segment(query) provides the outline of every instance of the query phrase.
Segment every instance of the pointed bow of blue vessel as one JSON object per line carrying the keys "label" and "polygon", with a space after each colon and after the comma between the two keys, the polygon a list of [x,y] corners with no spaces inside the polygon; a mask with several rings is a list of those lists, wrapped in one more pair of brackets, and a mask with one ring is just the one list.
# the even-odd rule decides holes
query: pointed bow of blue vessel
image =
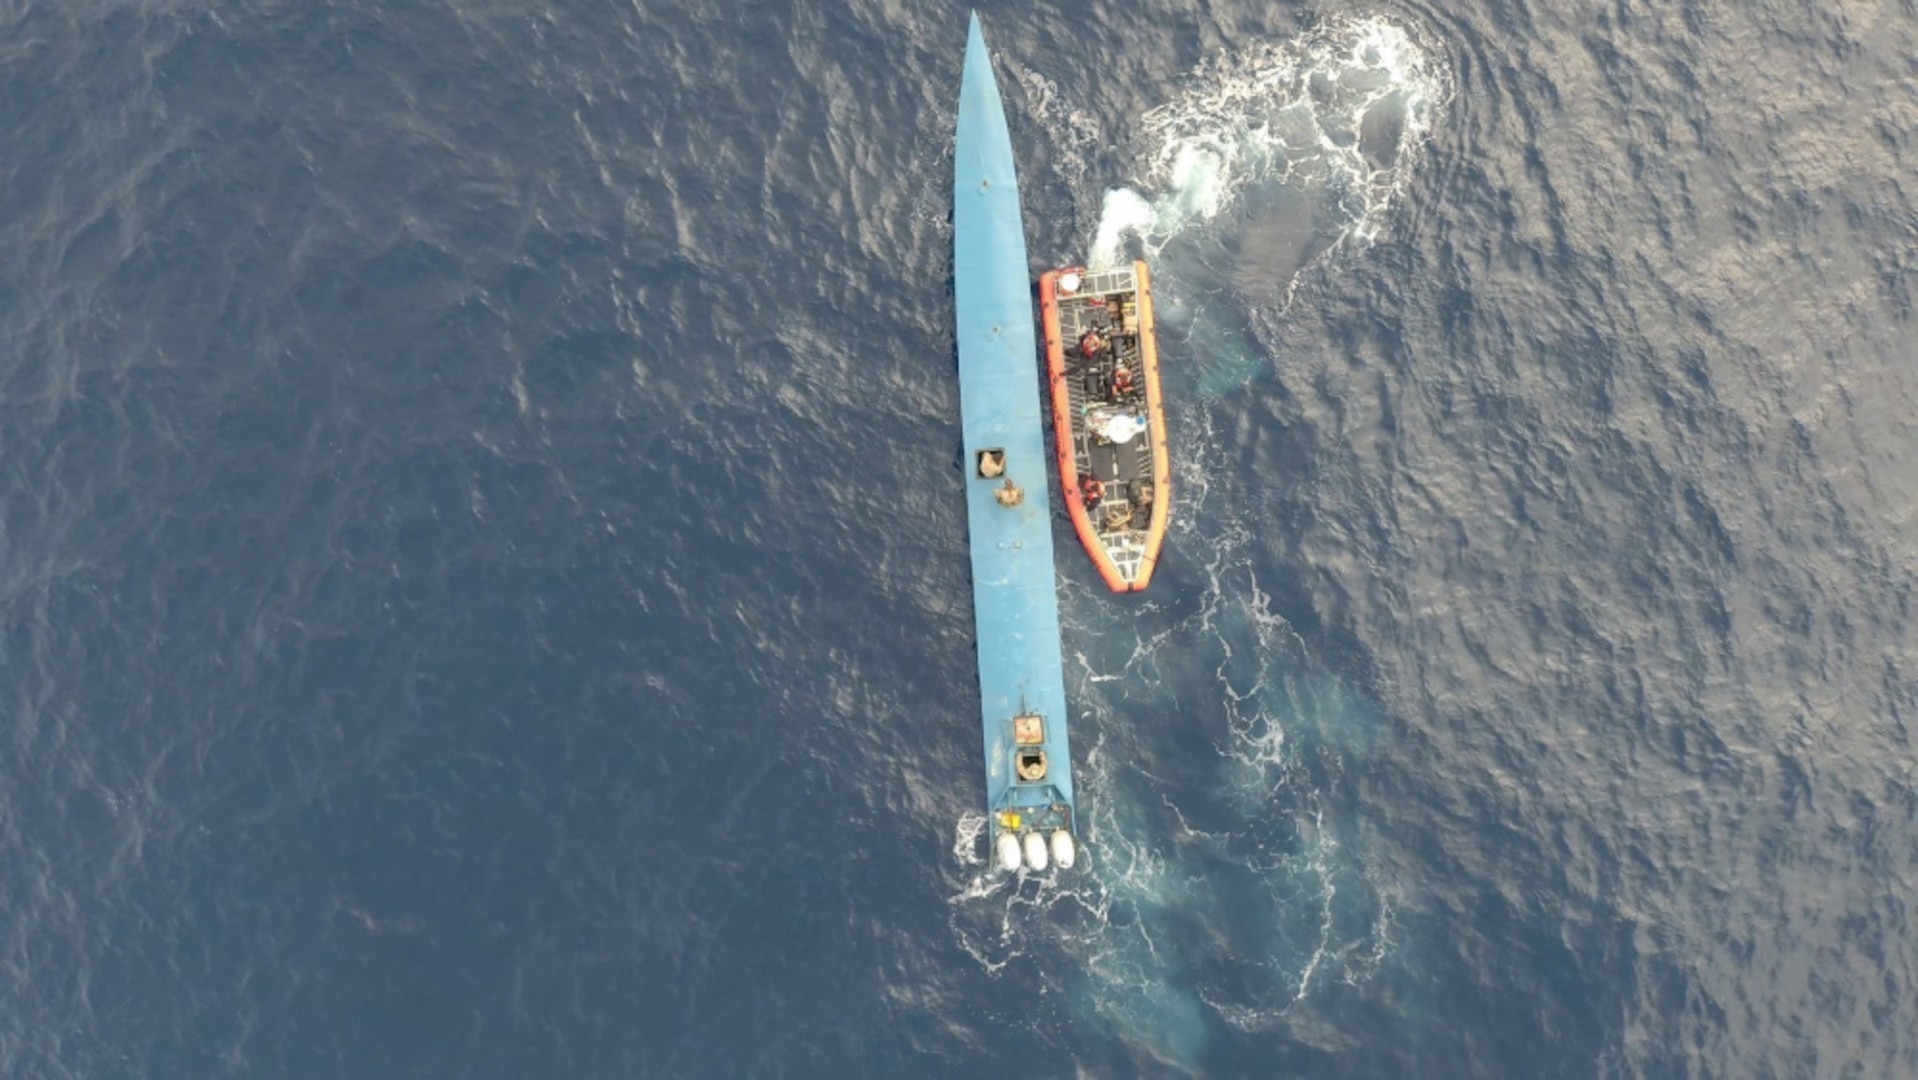
{"label": "pointed bow of blue vessel", "polygon": [[1037,346],[1019,198],[1008,128],[977,14],[972,17],[962,83],[955,145],[954,250],[958,354],[967,467],[967,496],[987,791],[995,858],[1003,870],[1071,865],[1076,858],[1075,821],[1044,443],[1036,358]]}

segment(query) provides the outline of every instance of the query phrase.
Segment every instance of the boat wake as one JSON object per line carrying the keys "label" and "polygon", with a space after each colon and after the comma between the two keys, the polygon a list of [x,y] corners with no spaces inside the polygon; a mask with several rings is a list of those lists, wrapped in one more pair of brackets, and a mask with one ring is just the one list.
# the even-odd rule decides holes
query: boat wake
{"label": "boat wake", "polygon": [[1181,440],[1183,510],[1172,541],[1201,562],[1132,617],[1118,618],[1096,581],[1074,581],[1063,600],[1075,732],[1084,731],[1080,762],[1083,859],[1072,872],[1010,877],[994,872],[978,854],[982,821],[961,821],[952,851],[966,884],[950,898],[956,939],[990,972],[1028,955],[1074,1019],[1118,1034],[1139,1057],[1177,1071],[1193,1071],[1221,1030],[1305,1035],[1299,1008],[1328,987],[1366,982],[1392,950],[1396,904],[1390,885],[1356,845],[1357,824],[1322,794],[1346,768],[1361,764],[1379,724],[1377,714],[1322,669],[1261,587],[1254,565],[1262,535],[1213,499],[1203,462],[1221,458],[1214,435],[1200,428]]}
{"label": "boat wake", "polygon": [[1439,57],[1404,26],[1390,18],[1328,16],[1300,39],[1260,43],[1206,60],[1174,98],[1141,119],[1137,158],[1149,164],[1137,187],[1107,190],[1087,264],[1095,269],[1129,259],[1128,244],[1136,243],[1159,277],[1172,240],[1197,233],[1206,241],[1184,255],[1210,264],[1223,259],[1239,290],[1273,294],[1284,305],[1299,275],[1339,248],[1369,243],[1378,236],[1412,175],[1438,108],[1449,96],[1450,78]]}
{"label": "boat wake", "polygon": [[[1083,862],[1070,873],[997,875],[976,854],[982,823],[961,823],[953,846],[962,885],[950,899],[954,936],[989,971],[1026,956],[1074,1018],[1116,1033],[1138,1056],[1190,1072],[1222,1033],[1278,1031],[1311,1040],[1305,1012],[1319,992],[1369,979],[1392,951],[1397,903],[1385,875],[1364,855],[1357,811],[1340,805],[1341,773],[1362,765],[1380,718],[1363,698],[1342,685],[1279,613],[1257,568],[1269,564],[1273,506],[1257,492],[1238,491],[1211,410],[1184,407],[1171,426],[1179,506],[1168,545],[1179,556],[1143,604],[1122,612],[1084,575],[1068,575],[1062,607],[1080,776]],[[1107,192],[1090,266],[1142,254],[1154,263],[1159,321],[1199,363],[1170,394],[1190,402],[1216,396],[1272,362],[1254,327],[1285,307],[1300,276],[1338,251],[1357,250],[1380,235],[1409,179],[1449,79],[1409,31],[1387,18],[1330,18],[1296,41],[1258,45],[1206,62],[1174,100],[1146,115],[1140,135],[1150,170],[1137,187]]]}

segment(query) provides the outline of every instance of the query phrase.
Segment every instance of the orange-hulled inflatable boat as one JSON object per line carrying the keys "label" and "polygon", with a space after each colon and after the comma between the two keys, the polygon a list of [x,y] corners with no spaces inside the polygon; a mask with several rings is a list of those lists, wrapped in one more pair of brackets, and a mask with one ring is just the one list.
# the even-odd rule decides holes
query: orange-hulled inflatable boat
{"label": "orange-hulled inflatable boat", "polygon": [[1063,269],[1048,271],[1040,280],[1040,294],[1059,473],[1067,507],[1079,537],[1107,585],[1117,593],[1145,590],[1158,559],[1168,520],[1171,488],[1148,269],[1142,260],[1107,270]]}

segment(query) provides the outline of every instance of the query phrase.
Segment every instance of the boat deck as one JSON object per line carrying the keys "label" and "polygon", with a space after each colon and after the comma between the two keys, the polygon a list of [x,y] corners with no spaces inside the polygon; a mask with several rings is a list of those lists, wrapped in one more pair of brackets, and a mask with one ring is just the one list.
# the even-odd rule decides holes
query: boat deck
{"label": "boat deck", "polygon": [[1044,418],[1038,385],[1029,270],[1011,142],[991,63],[976,14],[968,34],[954,147],[954,298],[977,658],[986,808],[993,819],[994,840],[1014,843],[1014,870],[1021,842],[1038,844],[1039,859],[1025,848],[1028,868],[1043,871],[1049,845],[1071,844],[1075,824],[1069,729],[1061,653]]}
{"label": "boat deck", "polygon": [[[1147,429],[1152,418],[1143,335],[1148,332],[1138,273],[1132,263],[1109,270],[1083,273],[1077,290],[1064,294],[1053,277],[1058,341],[1063,363],[1053,390],[1064,389],[1075,476],[1065,479],[1078,492],[1088,477],[1099,481],[1103,490],[1096,506],[1086,506],[1087,523],[1124,584],[1137,582],[1153,544],[1153,503],[1160,495],[1156,440]],[[1116,420],[1122,426],[1132,425],[1133,434],[1122,441],[1104,437],[1100,428]],[[1106,347],[1087,357],[1079,345],[1088,333],[1096,334]],[[1115,390],[1115,374],[1122,368],[1132,377],[1130,389]]]}

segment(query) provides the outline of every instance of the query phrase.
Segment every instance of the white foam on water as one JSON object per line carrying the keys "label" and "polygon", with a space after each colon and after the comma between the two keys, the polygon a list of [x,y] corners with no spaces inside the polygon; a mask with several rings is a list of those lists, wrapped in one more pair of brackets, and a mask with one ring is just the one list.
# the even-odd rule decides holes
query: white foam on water
{"label": "white foam on water", "polygon": [[1024,109],[1045,129],[1061,142],[1062,151],[1053,165],[1069,182],[1076,183],[1083,180],[1104,136],[1099,119],[1081,104],[1073,103],[1051,80],[1036,72],[1021,72],[1017,78],[1025,96]]}
{"label": "white foam on water", "polygon": [[1249,190],[1278,185],[1321,197],[1329,203],[1331,236],[1321,252],[1376,239],[1413,173],[1439,107],[1449,98],[1450,78],[1436,50],[1428,49],[1405,25],[1385,16],[1354,17],[1328,16],[1300,39],[1258,43],[1206,59],[1171,100],[1145,114],[1140,121],[1140,156],[1147,166],[1136,187],[1109,190],[1087,260],[1091,268],[1109,267],[1127,258],[1126,240],[1136,240],[1150,260],[1178,237],[1222,218]]}
{"label": "white foam on water", "polygon": [[980,850],[980,839],[989,820],[985,814],[977,812],[963,813],[955,826],[955,836],[952,851],[955,860],[962,866],[978,866],[984,863]]}
{"label": "white foam on water", "polygon": [[1091,269],[1109,268],[1120,260],[1126,236],[1149,233],[1157,219],[1157,211],[1146,198],[1129,189],[1108,190],[1088,264]]}
{"label": "white foam on water", "polygon": [[[1278,1030],[1327,983],[1364,981],[1376,971],[1393,944],[1391,888],[1326,815],[1305,755],[1337,775],[1343,744],[1288,738],[1288,723],[1332,734],[1361,706],[1317,670],[1302,638],[1277,611],[1256,569],[1269,554],[1270,520],[1257,521],[1224,490],[1241,484],[1207,409],[1182,409],[1172,450],[1180,478],[1170,543],[1204,582],[1199,599],[1174,621],[1119,618],[1099,599],[1063,605],[1078,779],[1082,862],[1071,871],[1008,875],[980,867],[983,823],[968,815],[955,836],[951,923],[956,940],[989,972],[1025,957],[1079,1017],[1110,1029],[1136,1050],[1177,1067],[1195,1068],[1214,1029]],[[1257,44],[1209,59],[1138,126],[1143,173],[1135,185],[1106,191],[1088,265],[1096,268],[1128,257],[1129,244],[1153,260],[1180,238],[1244,240],[1248,199],[1308,201],[1311,210],[1280,222],[1322,231],[1273,273],[1286,296],[1305,269],[1380,236],[1410,179],[1438,106],[1448,96],[1448,76],[1410,31],[1390,19],[1333,16],[1297,40]],[[1189,267],[1159,275],[1162,321],[1196,332],[1203,316],[1209,343],[1263,362],[1264,352],[1250,333],[1212,328],[1206,305],[1243,306],[1242,285]],[[1061,160],[1079,168],[1102,144],[1050,82],[1031,75],[1025,81],[1031,108],[1067,134]],[[1167,744],[1176,731],[1199,732],[1216,745],[1216,766],[1208,783],[1192,785],[1193,756]],[[1153,772],[1159,754],[1188,774],[1174,781]]]}
{"label": "white foam on water", "polygon": [[[1082,605],[1069,593],[1063,606],[1074,726],[1082,862],[1069,872],[999,874],[980,858],[984,819],[968,813],[955,832],[950,926],[958,943],[989,973],[1019,962],[1040,974],[1075,1019],[1111,1031],[1136,1052],[1176,1071],[1197,1069],[1216,1031],[1282,1031],[1319,987],[1365,981],[1389,954],[1392,903],[1379,874],[1343,844],[1285,727],[1302,718],[1331,727],[1348,705],[1341,693],[1312,674],[1305,642],[1277,611],[1253,571],[1266,537],[1220,497],[1234,478],[1206,465],[1223,457],[1208,413],[1198,412],[1175,435],[1174,454],[1181,463],[1180,504],[1170,540],[1205,579],[1197,607],[1171,623],[1115,619],[1097,586]],[[1174,757],[1188,775],[1196,756],[1169,746],[1168,731],[1212,741],[1208,784],[1170,780],[1153,771],[1159,756]]]}

